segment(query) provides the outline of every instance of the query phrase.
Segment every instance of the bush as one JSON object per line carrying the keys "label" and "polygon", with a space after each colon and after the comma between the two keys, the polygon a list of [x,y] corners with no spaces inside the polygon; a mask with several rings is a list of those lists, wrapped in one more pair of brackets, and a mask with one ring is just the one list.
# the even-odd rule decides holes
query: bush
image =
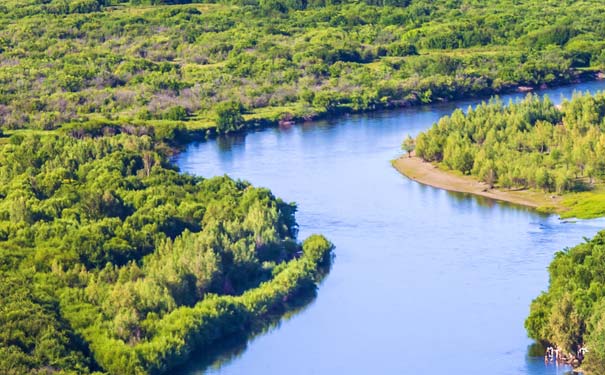
{"label": "bush", "polygon": [[244,119],[242,115],[244,111],[244,107],[241,103],[233,101],[216,104],[215,109],[216,121],[217,129],[217,133],[224,134],[241,130],[244,124]]}
{"label": "bush", "polygon": [[167,120],[179,121],[183,121],[187,120],[188,114],[187,110],[184,107],[180,106],[175,106],[166,111],[162,117]]}

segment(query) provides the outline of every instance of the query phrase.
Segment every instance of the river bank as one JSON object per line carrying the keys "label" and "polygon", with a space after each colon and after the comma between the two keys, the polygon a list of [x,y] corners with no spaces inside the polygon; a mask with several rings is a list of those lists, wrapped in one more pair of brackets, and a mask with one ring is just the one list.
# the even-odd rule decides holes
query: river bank
{"label": "river bank", "polygon": [[[437,95],[433,96],[427,101],[423,101],[417,92],[411,92],[405,101],[395,99],[384,102],[378,102],[366,108],[353,108],[350,103],[340,103],[328,108],[323,108],[299,106],[271,108],[265,107],[242,114],[243,120],[238,129],[232,130],[225,133],[218,130],[215,121],[210,118],[199,119],[194,121],[139,121],[138,126],[150,125],[154,128],[168,128],[161,131],[167,141],[172,144],[175,153],[183,149],[192,142],[208,140],[227,134],[243,133],[276,127],[289,128],[297,124],[320,121],[329,119],[336,120],[352,115],[368,114],[383,111],[391,111],[473,99],[482,100],[498,95],[540,93],[541,91],[605,79],[605,73],[599,70],[569,70],[571,78],[552,81],[548,83],[540,82],[533,84],[525,82],[516,82],[499,87],[466,92],[452,100]],[[120,121],[114,121],[111,125],[113,131],[123,131],[119,125]],[[110,123],[104,120],[103,123],[105,127]],[[82,131],[79,126],[75,126],[78,131]],[[99,127],[96,123],[92,128]]]}
{"label": "river bank", "polygon": [[394,168],[407,177],[420,183],[449,191],[472,194],[492,199],[530,207],[542,212],[562,212],[565,208],[562,197],[556,195],[524,189],[525,190],[503,190],[489,187],[486,183],[478,181],[472,177],[455,174],[449,171],[445,171],[430,162],[426,162],[415,156],[409,157],[405,155],[393,161]]}
{"label": "river bank", "polygon": [[[210,119],[199,120],[145,120],[119,117],[112,119],[96,117],[87,120],[67,123],[51,132],[64,133],[76,138],[107,136],[121,134],[128,134],[140,136],[146,135],[166,144],[166,152],[175,155],[192,143],[213,139],[229,134],[243,134],[268,128],[278,127],[287,129],[297,124],[327,120],[343,119],[351,115],[358,115],[384,111],[392,111],[452,102],[453,103],[471,99],[486,100],[495,95],[526,94],[534,92],[539,94],[547,90],[603,80],[602,71],[582,71],[572,70],[570,73],[573,79],[557,80],[548,83],[538,83],[533,85],[516,83],[502,86],[497,89],[487,89],[467,92],[451,100],[438,96],[431,97],[428,102],[423,102],[417,93],[412,93],[407,100],[393,100],[375,104],[367,108],[356,109],[345,103],[341,103],[330,108],[277,108],[273,110],[266,108],[256,113],[244,113],[242,123],[235,129],[224,133],[218,130],[215,121]],[[42,133],[50,132],[30,129],[18,129],[5,132],[4,137],[0,137],[0,145],[8,142],[8,136],[17,134]]]}
{"label": "river bank", "polygon": [[[229,133],[235,133],[280,126],[286,128],[296,124],[331,119],[342,118],[349,115],[370,113],[431,105],[448,102],[453,102],[471,99],[488,99],[493,96],[517,93],[531,94],[550,89],[605,79],[605,73],[600,70],[580,70],[572,69],[568,72],[572,78],[568,79],[560,79],[549,82],[539,82],[535,83],[517,82],[504,85],[498,88],[486,88],[476,91],[469,91],[457,97],[453,100],[438,96],[431,96],[428,102],[421,99],[418,92],[411,92],[406,100],[394,99],[376,103],[366,108],[355,109],[349,104],[342,103],[330,108],[312,108],[311,112],[307,107],[295,108],[261,108],[258,113],[248,113],[243,115],[244,121],[240,129]],[[183,146],[192,141],[212,138],[224,134],[217,130],[216,124],[208,119],[201,127],[187,126],[189,139],[179,142]]]}

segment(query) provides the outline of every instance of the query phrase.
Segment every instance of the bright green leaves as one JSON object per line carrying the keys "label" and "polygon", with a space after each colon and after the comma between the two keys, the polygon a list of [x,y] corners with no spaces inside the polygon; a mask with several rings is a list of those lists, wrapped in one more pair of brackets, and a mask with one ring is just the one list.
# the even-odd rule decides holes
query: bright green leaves
{"label": "bright green leaves", "polygon": [[119,136],[78,139],[48,135],[42,137],[22,136],[0,148],[0,193],[4,198],[0,204],[0,274],[4,283],[0,290],[0,372],[20,374],[46,366],[85,374],[97,364],[110,373],[123,374],[161,373],[183,361],[198,345],[207,346],[227,334],[245,332],[252,320],[262,324],[266,313],[284,311],[288,300],[304,289],[312,290],[332,247],[324,238],[312,237],[302,248],[296,241],[295,204],[287,204],[273,196],[269,190],[255,188],[244,182],[222,177],[203,179],[176,173],[159,147],[147,136]]}
{"label": "bright green leaves", "polygon": [[545,191],[563,193],[579,190],[589,190],[605,179],[605,165],[600,161],[605,155],[605,136],[602,129],[602,124],[605,113],[605,95],[599,94],[593,97],[588,95],[576,96],[570,101],[563,103],[561,111],[547,98],[541,99],[530,94],[522,102],[505,105],[496,99],[470,109],[465,113],[459,110],[443,118],[429,130],[419,135],[416,140],[416,154],[425,160],[438,162],[450,169],[477,177],[491,186],[495,185],[506,188],[533,188]]}
{"label": "bright green leaves", "polygon": [[550,278],[550,285],[548,291],[542,294],[532,302],[530,314],[525,323],[529,336],[537,340],[548,343],[555,344],[565,352],[575,354],[579,344],[586,346],[589,350],[585,361],[586,368],[597,373],[602,373],[605,369],[605,362],[601,350],[605,345],[605,338],[603,326],[603,308],[605,301],[605,277],[602,271],[605,266],[605,232],[600,232],[593,239],[568,250],[557,253],[549,268]]}

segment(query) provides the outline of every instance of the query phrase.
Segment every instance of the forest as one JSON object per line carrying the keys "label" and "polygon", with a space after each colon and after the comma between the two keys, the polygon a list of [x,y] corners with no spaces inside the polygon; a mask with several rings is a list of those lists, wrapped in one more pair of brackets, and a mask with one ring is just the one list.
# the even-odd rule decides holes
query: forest
{"label": "forest", "polygon": [[563,1],[510,0],[498,2],[480,0],[436,2],[425,0],[334,1],[316,0],[246,0],[207,2],[180,0],[5,0],[0,5],[0,126],[7,131],[18,129],[51,130],[66,127],[98,129],[106,125],[150,128],[179,137],[172,129],[184,129],[193,132],[233,132],[244,127],[315,118],[324,115],[420,104],[496,93],[524,86],[554,85],[592,78],[605,65],[605,32],[600,15],[605,11],[605,5],[597,0]]}
{"label": "forest", "polygon": [[0,151],[0,278],[0,370],[2,374],[61,373],[85,374],[100,371],[116,374],[160,374],[183,362],[193,350],[205,347],[228,335],[243,334],[269,316],[285,310],[297,294],[314,290],[322,269],[329,265],[332,245],[322,236],[311,236],[301,245],[296,240],[295,205],[286,203],[273,196],[270,191],[224,177],[206,179],[181,174],[171,166],[149,137],[123,135],[78,140],[67,136],[13,135]]}

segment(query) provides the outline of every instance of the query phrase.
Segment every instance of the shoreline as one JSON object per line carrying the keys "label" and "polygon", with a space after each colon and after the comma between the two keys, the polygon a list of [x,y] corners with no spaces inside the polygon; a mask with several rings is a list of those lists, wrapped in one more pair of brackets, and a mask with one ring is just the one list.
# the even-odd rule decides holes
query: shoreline
{"label": "shoreline", "polygon": [[471,194],[499,201],[507,202],[532,208],[544,213],[561,213],[564,209],[561,196],[529,190],[503,190],[495,188],[491,188],[485,183],[481,182],[470,176],[459,175],[440,169],[432,163],[426,162],[415,156],[409,157],[406,154],[392,161],[393,167],[404,176],[419,183],[448,191]]}
{"label": "shoreline", "polygon": [[[311,115],[304,115],[286,112],[279,118],[259,117],[252,119],[246,120],[242,129],[230,133],[245,132],[250,129],[262,129],[267,127],[288,126],[304,123],[319,121],[326,119],[335,119],[351,115],[374,113],[384,111],[391,111],[409,108],[428,106],[441,103],[462,101],[472,99],[486,100],[496,96],[516,93],[527,94],[534,93],[538,94],[542,91],[554,88],[569,86],[587,82],[601,81],[605,79],[605,72],[601,70],[588,70],[584,71],[570,68],[569,72],[576,77],[570,80],[558,79],[548,83],[540,82],[534,84],[526,83],[515,83],[506,85],[498,89],[489,88],[482,90],[465,94],[449,100],[443,98],[435,97],[428,103],[421,102],[418,97],[410,100],[392,100],[383,105],[357,110],[346,107],[340,107],[333,110],[322,112],[317,112]],[[215,127],[209,127],[206,135],[222,135],[217,133]],[[286,119],[280,118],[285,115]]]}
{"label": "shoreline", "polygon": [[286,112],[277,117],[267,116],[253,117],[245,120],[241,129],[224,133],[219,133],[214,124],[203,128],[187,128],[187,122],[183,123],[187,129],[187,135],[185,140],[174,139],[178,148],[197,141],[202,141],[216,138],[223,135],[245,134],[253,131],[284,126],[286,127],[330,119],[339,119],[350,115],[374,113],[384,111],[394,111],[409,108],[428,106],[448,102],[454,102],[475,99],[483,101],[495,96],[517,93],[534,93],[538,94],[542,91],[554,88],[576,85],[582,83],[600,81],[605,79],[605,72],[598,70],[584,71],[572,70],[571,73],[575,75],[575,80],[560,80],[551,82],[547,84],[543,82],[531,85],[522,83],[511,84],[496,90],[492,89],[469,93],[459,96],[452,100],[446,100],[434,97],[431,103],[423,103],[418,100],[410,100],[406,101],[394,100],[382,106],[360,110],[354,110],[342,107],[330,111],[318,112],[308,115]]}

